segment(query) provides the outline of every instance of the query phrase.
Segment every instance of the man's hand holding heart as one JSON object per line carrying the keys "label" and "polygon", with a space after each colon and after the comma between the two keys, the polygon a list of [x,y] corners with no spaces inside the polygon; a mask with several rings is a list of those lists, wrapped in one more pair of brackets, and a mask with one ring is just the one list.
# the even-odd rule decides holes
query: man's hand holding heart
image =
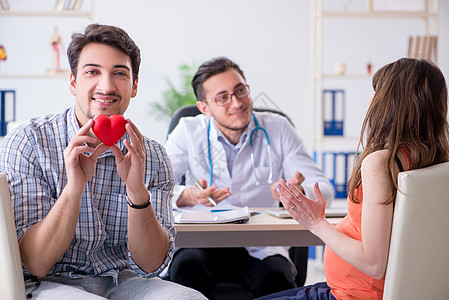
{"label": "man's hand holding heart", "polygon": [[[93,124],[94,121],[90,120],[84,125],[80,129],[63,152],[65,165],[67,172],[68,184],[73,192],[79,192],[81,193],[84,188],[86,183],[91,179],[94,174],[97,160],[100,155],[107,150],[107,146],[103,144],[99,144],[95,148],[88,145],[95,145],[96,139],[93,137],[87,135]],[[90,153],[90,155],[86,155],[85,153]]]}
{"label": "man's hand holding heart", "polygon": [[[132,199],[144,199],[148,202],[148,192],[144,183],[144,173],[146,154],[143,144],[143,139],[141,134],[135,125],[128,119],[126,121],[122,115],[114,115],[110,117],[102,115],[99,115],[94,118],[94,124],[92,128],[95,134],[105,145],[109,146],[116,159],[117,170],[119,175],[125,183],[127,187],[128,196]],[[124,139],[124,144],[129,152],[124,156],[121,150],[115,143],[123,136],[126,131],[130,139]]]}

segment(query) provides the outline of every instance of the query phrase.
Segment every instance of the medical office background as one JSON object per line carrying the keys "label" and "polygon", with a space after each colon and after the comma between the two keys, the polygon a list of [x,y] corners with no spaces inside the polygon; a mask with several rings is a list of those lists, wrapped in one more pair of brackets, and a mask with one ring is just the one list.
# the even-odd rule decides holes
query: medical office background
{"label": "medical office background", "polygon": [[[314,55],[322,50],[312,46],[313,27],[312,0],[152,0],[148,1],[130,0],[82,0],[79,10],[90,14],[71,16],[32,13],[40,11],[54,11],[56,0],[9,0],[10,14],[0,14],[0,43],[6,49],[7,59],[0,62],[0,90],[16,90],[16,121],[24,122],[33,117],[62,112],[65,108],[74,105],[75,99],[70,93],[68,75],[46,75],[53,64],[50,40],[56,27],[65,50],[68,45],[72,33],[82,31],[90,23],[112,24],[124,28],[140,47],[142,56],[137,97],[132,100],[126,115],[135,122],[143,134],[163,144],[166,140],[169,118],[159,119],[151,111],[150,103],[163,101],[163,91],[167,89],[167,77],[176,85],[181,85],[179,66],[183,64],[197,64],[216,56],[226,56],[237,62],[244,71],[256,106],[268,106],[282,110],[292,119],[308,150],[312,154],[315,147],[314,132],[316,118],[315,103],[322,98],[313,93],[313,74],[312,70]],[[367,74],[367,65],[371,64],[372,74],[382,66],[399,58],[407,56],[409,37],[425,34],[425,26],[423,20],[415,18],[343,18],[326,18],[323,24],[323,71],[332,75],[336,64],[345,64],[347,74]],[[345,90],[346,103],[344,107],[344,136],[357,137],[372,93],[370,76],[348,78],[336,78],[325,81],[323,87]],[[448,81],[449,77],[449,0],[439,0],[438,63]],[[342,11],[366,10],[369,0],[324,0],[325,7]],[[61,69],[69,69],[65,53],[61,58]],[[435,24],[430,21],[430,33],[435,32]],[[357,146],[353,139],[349,148]],[[12,14],[16,11],[28,12]]]}

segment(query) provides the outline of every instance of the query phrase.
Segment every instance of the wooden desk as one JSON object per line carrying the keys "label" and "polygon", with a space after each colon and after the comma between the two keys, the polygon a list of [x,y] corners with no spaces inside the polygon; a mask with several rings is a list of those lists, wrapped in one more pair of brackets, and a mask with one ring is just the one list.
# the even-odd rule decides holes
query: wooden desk
{"label": "wooden desk", "polygon": [[[264,212],[265,208],[250,208],[261,213],[251,217],[247,223],[239,224],[175,224],[177,234],[175,243],[176,247],[190,248],[211,247],[232,247],[255,246],[302,246],[323,245],[322,241],[298,223],[293,219],[282,219],[268,215]],[[331,223],[335,225],[339,223],[342,218],[327,218]]]}

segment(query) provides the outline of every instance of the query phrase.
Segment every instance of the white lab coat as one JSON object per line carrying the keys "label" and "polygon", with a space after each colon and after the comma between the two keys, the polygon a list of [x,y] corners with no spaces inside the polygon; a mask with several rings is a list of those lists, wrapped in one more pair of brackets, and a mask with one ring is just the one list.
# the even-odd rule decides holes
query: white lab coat
{"label": "white lab coat", "polygon": [[[219,188],[230,187],[231,196],[221,202],[238,206],[259,207],[278,207],[279,203],[271,196],[270,185],[267,181],[269,174],[269,162],[266,136],[258,129],[253,136],[253,148],[255,159],[255,169],[251,162],[250,132],[256,127],[253,118],[246,131],[248,135],[235,159],[231,176],[227,167],[226,154],[222,144],[218,139],[218,130],[214,123],[214,119],[201,114],[197,116],[182,118],[179,123],[169,136],[165,146],[173,167],[177,184],[181,181],[182,176],[186,174],[186,186],[191,186],[197,178],[205,178],[210,185],[210,167],[208,149],[208,125],[210,120],[210,145],[213,167],[213,183]],[[296,169],[306,177],[302,185],[307,196],[315,200],[313,191],[314,185],[317,181],[328,207],[334,198],[334,189],[329,181],[307,153],[301,138],[297,134],[293,126],[282,116],[267,112],[254,112],[259,125],[267,131],[270,142],[272,155],[273,183],[282,178],[287,180],[294,176]],[[252,256],[262,259],[271,255],[280,254],[288,258],[288,248],[284,247],[247,247]],[[173,201],[175,205],[182,188],[177,187]],[[257,186],[255,172],[262,184]]]}

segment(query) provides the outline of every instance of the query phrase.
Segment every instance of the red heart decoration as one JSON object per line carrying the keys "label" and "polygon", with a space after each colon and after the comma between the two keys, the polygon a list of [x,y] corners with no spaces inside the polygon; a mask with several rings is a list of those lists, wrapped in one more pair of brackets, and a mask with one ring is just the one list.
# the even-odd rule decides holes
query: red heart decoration
{"label": "red heart decoration", "polygon": [[126,130],[125,126],[127,122],[123,116],[119,114],[116,114],[111,116],[101,115],[97,115],[93,120],[94,122],[92,127],[93,131],[97,137],[101,142],[107,146],[112,146],[125,134]]}

